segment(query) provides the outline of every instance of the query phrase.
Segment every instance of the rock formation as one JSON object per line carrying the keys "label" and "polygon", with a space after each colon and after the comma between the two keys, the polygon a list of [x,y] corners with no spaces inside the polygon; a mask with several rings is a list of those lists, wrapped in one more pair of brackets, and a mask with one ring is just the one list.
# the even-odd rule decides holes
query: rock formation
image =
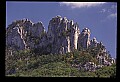
{"label": "rock formation", "polygon": [[[31,52],[41,55],[42,54],[63,54],[74,51],[79,50],[81,51],[77,53],[81,53],[82,51],[82,55],[84,55],[84,51],[86,51],[86,53],[91,55],[92,56],[88,56],[89,57],[93,56],[98,63],[95,62],[91,60],[89,60],[89,58],[86,59],[90,61],[87,61],[83,63],[79,62],[79,64],[77,61],[79,58],[76,60],[74,60],[74,55],[70,53],[72,61],[74,61],[74,63],[70,65],[79,69],[79,70],[90,71],[94,71],[104,66],[109,66],[116,62],[116,60],[114,58],[110,57],[110,55],[107,51],[105,46],[101,43],[103,42],[98,42],[95,37],[91,40],[90,37],[91,32],[90,31],[88,28],[83,28],[83,29],[80,34],[80,32],[79,25],[75,22],[72,21],[74,20],[69,20],[65,17],[61,18],[63,17],[59,16],[59,15],[53,18],[49,21],[48,30],[46,33],[45,28],[42,22],[34,23],[27,19],[18,20],[13,22],[7,27],[6,32],[6,52],[10,53],[11,56],[13,56],[13,52],[14,54],[16,50],[21,50],[30,49]],[[10,73],[14,73],[15,71],[15,69],[10,69]],[[85,59],[87,58],[83,58]],[[75,63],[76,61],[77,63]]]}
{"label": "rock formation", "polygon": [[44,28],[42,22],[39,22],[34,24],[30,21],[27,19],[22,19],[24,20],[19,20],[14,22],[10,25],[8,26],[6,34],[6,45],[12,47],[13,47],[20,50],[30,48],[30,49],[35,48],[39,46],[44,46],[43,42],[45,41],[44,38],[45,40],[45,35],[46,33]]}
{"label": "rock formation", "polygon": [[53,20],[50,20],[48,27],[48,29],[47,36],[49,40],[49,44],[53,45],[52,46],[51,54],[52,53],[59,53],[63,54],[71,51],[75,49],[77,49],[77,44],[79,33],[80,33],[78,24],[73,22],[74,21],[69,21],[66,17],[62,18],[60,17],[62,16],[57,16],[54,18],[51,19]]}
{"label": "rock formation", "polygon": [[91,40],[90,44],[91,42],[90,46],[93,47],[97,47],[98,42],[97,41],[95,37],[94,37],[93,40]]}
{"label": "rock formation", "polygon": [[18,50],[29,49],[36,49],[36,51],[49,53],[58,54],[62,54],[73,51],[74,50],[82,47],[82,48],[86,49],[90,47],[98,47],[98,46],[102,48],[103,49],[102,51],[106,50],[102,43],[97,42],[96,38],[93,38],[93,40],[90,40],[90,30],[88,28],[84,28],[80,34],[80,32],[79,25],[75,22],[72,21],[74,20],[69,20],[65,17],[62,18],[62,17],[58,15],[50,20],[48,27],[48,31],[46,33],[44,25],[43,26],[42,22],[34,23],[33,24],[30,20],[26,19],[19,20],[12,22],[13,23],[9,25],[6,31],[6,46],[14,48]]}
{"label": "rock formation", "polygon": [[79,36],[79,38],[78,45],[86,49],[87,48],[89,47],[90,43],[90,30],[88,28],[84,28]]}

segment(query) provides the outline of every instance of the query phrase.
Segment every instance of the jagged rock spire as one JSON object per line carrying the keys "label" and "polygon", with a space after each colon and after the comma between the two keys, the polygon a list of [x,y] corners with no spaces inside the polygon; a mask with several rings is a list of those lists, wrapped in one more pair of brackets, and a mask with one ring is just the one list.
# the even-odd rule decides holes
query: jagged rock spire
{"label": "jagged rock spire", "polygon": [[[80,33],[79,30],[78,24],[73,22],[73,19],[72,21],[67,19],[66,17],[61,18],[61,16],[55,16],[57,17],[53,18],[50,20],[48,28],[49,28],[47,33],[50,39],[50,43],[51,43],[53,47],[52,46],[53,50],[52,48],[52,53],[60,53],[58,52],[62,53],[66,53],[71,51],[75,49],[77,49],[77,42],[79,34]],[[54,24],[53,22],[54,20]]]}
{"label": "jagged rock spire", "polygon": [[79,43],[78,41],[79,46],[83,47],[84,48],[88,48],[90,44],[90,30],[88,28],[84,28],[79,36]]}

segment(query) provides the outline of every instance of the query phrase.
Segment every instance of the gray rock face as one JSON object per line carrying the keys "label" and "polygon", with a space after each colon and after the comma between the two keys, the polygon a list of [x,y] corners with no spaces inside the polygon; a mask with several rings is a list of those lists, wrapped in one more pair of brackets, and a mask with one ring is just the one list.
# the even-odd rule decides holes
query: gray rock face
{"label": "gray rock face", "polygon": [[[79,48],[79,46],[80,46],[86,49],[86,48],[91,47],[95,47],[99,46],[104,47],[103,44],[98,42],[97,42],[96,38],[93,38],[93,40],[90,40],[90,30],[88,28],[84,28],[81,33],[80,35],[80,32],[79,25],[72,20],[68,20],[66,17],[62,18],[62,17],[58,15],[50,20],[48,27],[48,31],[46,33],[45,28],[42,23],[43,22],[33,23],[27,19],[19,20],[12,22],[13,23],[9,25],[6,31],[6,46],[9,46],[19,50],[26,49],[33,49],[35,48],[39,50],[43,50],[45,52],[53,53],[54,54],[58,54],[56,53],[62,54],[73,51],[74,50]],[[103,51],[105,50],[106,49],[103,48],[102,52]],[[39,51],[41,52],[43,51]]]}
{"label": "gray rock face", "polygon": [[83,47],[84,48],[88,48],[90,44],[90,30],[88,28],[84,28],[79,36],[79,43],[78,41],[79,46]]}
{"label": "gray rock face", "polygon": [[73,20],[69,21],[66,17],[62,18],[61,16],[57,16],[53,18],[52,18],[49,23],[48,27],[48,31],[46,32],[44,27],[42,23],[42,22],[35,23],[35,24],[30,21],[31,20],[26,19],[15,21],[10,25],[8,26],[6,34],[6,45],[17,49],[20,50],[25,49],[42,48],[42,49],[46,48],[46,52],[55,53],[53,54],[58,53],[63,54],[71,51],[78,48],[77,47],[78,37],[80,33],[78,24],[73,22]]}
{"label": "gray rock face", "polygon": [[97,47],[98,42],[97,41],[95,37],[94,36],[93,40],[90,41],[90,47]]}
{"label": "gray rock face", "polygon": [[47,35],[49,40],[49,43],[52,44],[52,48],[51,53],[58,53],[63,54],[71,51],[75,49],[77,49],[77,44],[78,38],[80,31],[79,32],[79,27],[76,22],[75,24],[73,21],[69,21],[66,17],[62,18],[60,17],[62,16],[56,16],[54,19],[53,17],[51,21],[50,19],[50,23],[49,23]]}
{"label": "gray rock face", "polygon": [[[30,21],[27,19],[23,19],[25,20],[19,20],[14,22],[10,25],[8,26],[6,34],[6,45],[9,46],[13,47],[20,50],[29,48],[33,48],[43,45],[42,42],[45,40],[42,40],[45,38],[43,38],[45,34],[46,34],[42,23],[40,22],[34,24]],[[43,39],[41,39],[42,37]]]}

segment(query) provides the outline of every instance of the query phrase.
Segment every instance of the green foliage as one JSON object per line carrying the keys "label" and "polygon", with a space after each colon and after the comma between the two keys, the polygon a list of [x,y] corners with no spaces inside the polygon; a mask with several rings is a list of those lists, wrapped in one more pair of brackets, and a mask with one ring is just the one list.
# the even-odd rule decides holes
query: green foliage
{"label": "green foliage", "polygon": [[71,28],[68,28],[67,30],[68,34],[70,32],[71,34]]}
{"label": "green foliage", "polygon": [[35,42],[36,45],[39,44],[39,39],[36,39]]}
{"label": "green foliage", "polygon": [[62,36],[66,36],[66,32],[63,31],[62,34]]}
{"label": "green foliage", "polygon": [[91,54],[91,56],[95,57],[98,53],[99,53],[100,49],[99,47],[92,47],[94,48],[89,48],[88,47],[87,52]]}
{"label": "green foliage", "polygon": [[51,77],[58,76],[68,76],[70,71],[70,69],[68,65],[65,64],[67,63],[61,62],[58,62],[54,63],[49,63],[44,65],[39,69],[33,70],[33,74],[32,72],[33,76],[41,76],[45,77],[48,76],[46,77],[51,76]]}
{"label": "green foliage", "polygon": [[32,51],[28,49],[29,50],[23,50],[17,51],[13,50],[11,55],[10,49],[6,49],[5,70],[6,76],[19,77],[116,77],[116,65],[114,64],[111,66],[107,66],[97,70],[94,72],[84,71],[83,69],[79,70],[79,69],[72,66],[70,65],[73,64],[77,64],[81,63],[81,64],[89,61],[93,61],[93,62],[97,61],[89,52],[83,51],[73,50],[75,51],[64,54],[54,54],[42,55],[36,54]]}
{"label": "green foliage", "polygon": [[60,34],[65,37],[65,36],[69,36],[69,32],[70,30],[66,31],[64,31]]}
{"label": "green foliage", "polygon": [[95,73],[97,76],[102,77],[111,77],[115,78],[116,76],[116,66],[112,65],[113,66],[106,66],[102,68],[97,70]]}
{"label": "green foliage", "polygon": [[[81,63],[82,64],[86,62],[92,61],[96,62],[95,58],[94,58],[88,53],[84,51],[82,51],[74,50],[73,52],[69,53],[66,54],[66,58],[68,58],[72,60],[69,61],[69,62],[78,64]],[[72,56],[73,54],[73,58],[71,59],[71,54]],[[68,55],[68,56],[67,57],[67,55]]]}

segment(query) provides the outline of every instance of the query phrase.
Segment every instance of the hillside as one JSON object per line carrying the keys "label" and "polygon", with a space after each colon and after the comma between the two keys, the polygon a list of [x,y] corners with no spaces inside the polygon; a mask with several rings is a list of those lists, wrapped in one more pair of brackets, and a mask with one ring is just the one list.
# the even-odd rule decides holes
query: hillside
{"label": "hillside", "polygon": [[86,64],[86,62],[91,61],[96,62],[96,63],[98,66],[99,62],[87,52],[85,51],[75,51],[70,53],[62,54],[63,55],[59,54],[37,55],[35,54],[29,50],[23,50],[19,51],[14,51],[11,56],[9,52],[7,52],[6,57],[6,76],[23,77],[115,77],[116,75],[116,65],[114,64],[110,66],[105,66],[100,68],[96,68],[92,69],[89,67],[89,70],[86,70],[84,66],[81,66]]}
{"label": "hillside", "polygon": [[46,32],[44,26],[42,22],[34,23],[31,21],[27,19],[17,20],[13,22],[7,27],[6,32],[6,45],[5,70],[6,76],[14,76],[41,77],[115,77],[116,75],[116,60],[113,58],[111,56],[102,42],[98,42],[95,37],[92,39],[90,39],[90,35],[91,33],[90,29],[86,28],[84,28],[80,33],[80,29],[78,24],[72,20],[67,19],[66,17],[62,18],[61,16],[56,16],[50,20],[48,27],[48,31]]}

